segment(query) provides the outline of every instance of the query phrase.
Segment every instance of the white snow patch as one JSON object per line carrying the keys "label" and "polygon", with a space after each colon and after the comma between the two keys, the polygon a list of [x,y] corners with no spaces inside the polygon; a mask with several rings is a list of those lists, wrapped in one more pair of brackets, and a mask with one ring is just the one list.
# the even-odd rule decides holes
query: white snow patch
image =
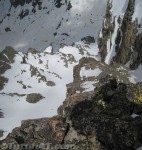
{"label": "white snow patch", "polygon": [[97,82],[98,81],[91,82],[93,81],[87,81],[83,83],[82,82],[81,87],[85,89],[84,92],[86,92],[93,91],[95,87],[95,85]]}
{"label": "white snow patch", "polygon": [[131,71],[130,72],[131,77],[129,78],[130,82],[134,83],[141,82],[142,82],[142,66],[141,64],[138,68],[138,69]]}
{"label": "white snow patch", "polygon": [[[142,1],[140,0],[135,0],[135,6],[133,15],[132,19],[135,20],[137,17],[138,21],[142,21],[141,20],[142,18],[141,11],[142,5]],[[139,23],[140,23],[141,22],[139,22]]]}
{"label": "white snow patch", "polygon": [[86,69],[85,67],[82,67],[80,71],[80,76],[83,77],[89,77],[93,76],[97,77],[102,71],[98,68],[95,68],[93,71],[90,67],[90,69]]}
{"label": "white snow patch", "polygon": [[[142,0],[135,0],[135,5],[134,12],[132,18],[132,19],[134,22],[137,18],[138,23],[141,24],[142,24],[142,16],[141,12],[142,6]],[[141,33],[142,32],[142,28],[141,26],[138,30],[138,33]]]}
{"label": "white snow patch", "polygon": [[50,46],[46,48],[43,52],[52,53],[53,48]]}
{"label": "white snow patch", "polygon": [[128,0],[124,0],[120,2],[120,0],[112,0],[112,10],[113,16],[117,16],[122,15],[124,14],[127,8],[128,4]]}
{"label": "white snow patch", "polygon": [[139,115],[134,113],[130,116],[133,118],[137,118],[136,117],[141,116]]}

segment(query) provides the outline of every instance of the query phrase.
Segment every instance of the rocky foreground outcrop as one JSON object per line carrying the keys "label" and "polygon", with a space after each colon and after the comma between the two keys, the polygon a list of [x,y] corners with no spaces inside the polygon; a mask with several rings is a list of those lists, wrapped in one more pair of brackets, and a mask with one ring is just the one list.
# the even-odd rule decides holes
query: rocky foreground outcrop
{"label": "rocky foreground outcrop", "polygon": [[134,150],[142,145],[142,92],[142,83],[135,84],[137,85],[131,84],[119,83],[114,79],[109,79],[110,80],[105,82],[106,83],[95,88],[94,92],[76,93],[68,93],[67,98],[64,102],[62,106],[58,109],[58,115],[51,118],[44,118],[32,120],[26,120],[21,122],[21,127],[16,128],[9,134],[7,138],[0,142],[1,149],[4,150],[4,149],[8,150],[8,143],[11,149],[16,148],[20,150],[25,149],[37,150],[50,149],[73,149],[78,150],[82,149],[87,150]]}

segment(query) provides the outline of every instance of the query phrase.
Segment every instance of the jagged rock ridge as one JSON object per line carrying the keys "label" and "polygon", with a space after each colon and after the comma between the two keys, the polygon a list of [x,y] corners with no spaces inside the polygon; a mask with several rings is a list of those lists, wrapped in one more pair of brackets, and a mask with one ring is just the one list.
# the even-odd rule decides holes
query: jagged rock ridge
{"label": "jagged rock ridge", "polygon": [[[137,0],[127,0],[119,4],[119,1],[115,0],[109,1],[111,0],[108,0],[105,18],[104,21],[98,40],[98,44],[100,51],[102,61],[104,61],[108,64],[115,62],[123,64],[129,64],[130,69],[136,69],[142,63],[141,60],[141,41],[140,43],[141,35],[141,21],[140,12],[138,8],[137,8],[139,4],[141,7],[141,1]],[[114,7],[120,7],[119,10],[118,10]],[[121,4],[123,4],[123,9],[121,5]]]}

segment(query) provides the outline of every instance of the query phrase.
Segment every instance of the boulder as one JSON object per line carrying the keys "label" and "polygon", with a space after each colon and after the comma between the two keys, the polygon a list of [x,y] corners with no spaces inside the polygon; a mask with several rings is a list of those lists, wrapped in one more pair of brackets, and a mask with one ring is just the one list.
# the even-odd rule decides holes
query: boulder
{"label": "boulder", "polygon": [[26,100],[27,102],[32,103],[36,103],[43,99],[44,98],[41,94],[37,93],[31,93],[33,94],[28,94]]}
{"label": "boulder", "polygon": [[46,85],[49,86],[51,86],[52,87],[56,85],[53,81],[47,81]]}

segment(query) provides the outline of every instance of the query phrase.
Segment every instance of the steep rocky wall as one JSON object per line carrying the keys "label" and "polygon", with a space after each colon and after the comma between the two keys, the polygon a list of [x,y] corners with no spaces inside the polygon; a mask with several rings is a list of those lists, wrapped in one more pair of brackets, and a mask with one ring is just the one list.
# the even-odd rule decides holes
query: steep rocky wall
{"label": "steep rocky wall", "polygon": [[[103,23],[102,32],[101,30],[102,34],[101,32],[102,36],[100,37],[99,35],[98,40],[98,45],[100,52],[102,62],[103,61],[104,61],[107,54],[107,43],[108,39],[111,39],[111,36],[114,30],[115,23],[114,22],[114,18],[112,18],[111,7],[112,9],[112,4],[110,0],[108,0],[107,5],[105,19]],[[111,46],[111,43],[110,44]]]}
{"label": "steep rocky wall", "polygon": [[138,34],[135,40],[133,47],[133,51],[131,56],[130,67],[132,69],[136,69],[141,63],[142,65],[142,33]]}
{"label": "steep rocky wall", "polygon": [[[119,16],[118,19],[119,26],[115,40],[115,46],[114,44],[116,54],[115,55],[112,59],[111,62],[114,62],[125,65],[126,63],[127,65],[128,61],[131,69],[136,69],[141,63],[142,65],[142,54],[141,50],[142,40],[142,33],[138,33],[138,28],[141,28],[141,26],[138,22],[138,21],[137,17],[135,20],[132,19],[136,5],[135,7],[135,0],[128,0],[128,5],[124,15],[124,17]],[[110,47],[112,46],[111,39],[111,35],[113,34],[115,26],[115,24],[113,20],[113,12],[111,12],[111,8],[113,7],[111,2],[108,0],[105,18],[101,33],[101,36],[99,36],[98,41],[98,46],[100,51],[101,59],[104,62],[106,58],[107,54],[109,50],[107,46],[108,40],[110,40]]]}
{"label": "steep rocky wall", "polygon": [[[116,51],[117,53],[115,59],[114,57],[114,61],[119,62],[117,63],[125,64],[129,62],[130,64],[130,66],[128,66],[132,69],[136,69],[141,63],[142,65],[142,33],[138,33],[138,28],[142,27],[141,26],[138,22],[137,17],[134,22],[133,20],[132,22],[132,16],[134,12],[135,4],[135,0],[129,0],[128,8],[127,8],[122,24],[121,29],[118,33],[116,41]],[[122,35],[119,33],[122,32]]]}
{"label": "steep rocky wall", "polygon": [[132,51],[132,47],[135,41],[137,30],[137,24],[136,22],[132,22],[132,16],[134,12],[135,2],[135,0],[129,0],[128,6],[125,14],[123,19],[121,28],[118,32],[116,40],[116,55],[114,59],[117,63],[126,64],[130,59]]}

